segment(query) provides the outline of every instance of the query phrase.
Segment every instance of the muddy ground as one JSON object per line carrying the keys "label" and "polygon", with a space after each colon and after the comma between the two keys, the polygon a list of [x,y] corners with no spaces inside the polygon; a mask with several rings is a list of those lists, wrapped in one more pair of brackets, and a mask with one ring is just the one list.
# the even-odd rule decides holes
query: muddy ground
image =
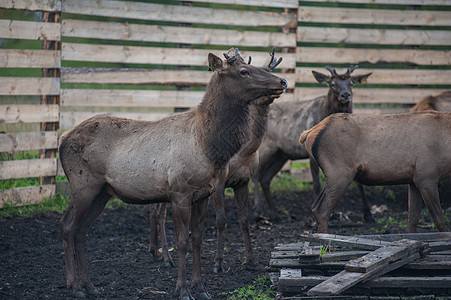
{"label": "muddy ground", "polygon": [[[176,299],[174,292],[177,274],[176,268],[169,269],[154,261],[148,251],[149,229],[148,210],[147,206],[129,206],[104,211],[91,228],[87,242],[87,252],[90,265],[91,279],[102,294],[97,299]],[[65,270],[61,236],[58,225],[61,215],[54,213],[45,213],[28,218],[16,217],[0,218],[0,299],[71,299],[71,295],[65,286]],[[204,241],[202,251],[202,269],[207,288],[214,299],[227,299],[226,295],[219,295],[224,292],[230,292],[245,285],[254,284],[256,278],[267,274],[266,270],[270,257],[270,253],[277,244],[297,241],[297,236],[305,231],[314,232],[310,207],[314,193],[310,191],[279,192],[275,197],[281,218],[279,221],[268,221],[252,222],[252,233],[254,249],[261,267],[256,270],[248,270],[244,264],[244,253],[239,226],[234,209],[234,201],[229,197],[226,206],[228,225],[226,231],[225,273],[219,274],[212,273],[216,242],[215,219],[211,202],[205,228]],[[374,216],[382,223],[363,224],[357,189],[350,189],[335,210],[350,219],[343,221],[331,221],[331,232],[349,235],[357,234],[392,233],[407,232],[407,187],[403,186],[367,188],[369,203],[378,207],[386,205],[388,210]],[[451,194],[447,185],[442,191],[442,207],[446,209],[451,206]],[[425,214],[424,221],[419,229],[420,232],[434,231],[429,215]],[[172,246],[175,240],[173,222],[170,217],[167,224],[168,240]],[[172,255],[176,262],[178,252],[174,251]],[[191,257],[188,257],[188,271],[191,266]],[[189,271],[188,278],[192,277]]]}

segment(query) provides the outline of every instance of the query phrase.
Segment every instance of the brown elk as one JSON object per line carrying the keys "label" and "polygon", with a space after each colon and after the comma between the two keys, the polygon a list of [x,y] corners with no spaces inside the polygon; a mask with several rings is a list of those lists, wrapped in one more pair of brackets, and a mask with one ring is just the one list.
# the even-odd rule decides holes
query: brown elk
{"label": "brown elk", "polygon": [[[250,107],[250,127],[251,133],[250,138],[242,147],[239,152],[232,157],[229,163],[229,170],[227,178],[219,184],[213,197],[214,198],[218,236],[217,249],[215,258],[214,273],[223,272],[224,242],[224,232],[226,221],[224,207],[225,198],[224,194],[226,186],[234,189],[236,209],[241,228],[244,245],[247,264],[251,268],[255,267],[255,258],[252,251],[248,218],[248,183],[258,165],[258,156],[257,152],[266,129],[266,122],[269,106],[275,99],[265,96],[263,98],[256,99]],[[151,239],[150,246],[151,252],[156,259],[159,255],[158,248],[159,248],[158,237],[160,238],[162,250],[161,254],[165,265],[169,267],[174,265],[168,250],[166,236],[164,231],[166,210],[166,203],[151,204]],[[282,58],[274,59],[275,48],[273,48],[270,61],[266,68],[271,71],[281,63]],[[243,59],[239,57],[242,61],[244,63]]]}
{"label": "brown elk", "polygon": [[408,200],[409,222],[409,232],[416,232],[423,200],[431,215],[438,230],[446,232],[446,224],[440,204],[438,188],[438,182],[451,173],[451,113],[436,112],[432,111],[392,115],[336,114],[330,116],[311,129],[303,132],[300,138],[300,143],[304,143],[307,150],[313,159],[318,163],[325,175],[325,184],[319,195],[312,205],[312,210],[316,218],[319,232],[327,232],[330,213],[344,193],[347,187],[353,180],[361,184],[370,185],[409,184]]}
{"label": "brown elk", "polygon": [[193,259],[191,289],[198,298],[211,299],[202,281],[200,255],[208,198],[227,174],[229,160],[249,138],[250,133],[249,106],[254,100],[264,96],[278,98],[287,87],[286,81],[264,69],[260,69],[244,63],[238,58],[239,53],[237,48],[235,56],[225,55],[225,61],[210,53],[208,57],[209,65],[214,73],[207,87],[205,95],[198,107],[190,111],[173,115],[154,122],[139,121],[104,115],[98,115],[84,121],[62,136],[59,148],[60,158],[70,185],[70,205],[60,221],[66,262],[67,284],[76,296],[84,296],[83,289],[90,294],[98,294],[88,275],[85,242],[88,228],[101,212],[112,195],[128,203],[143,204],[171,202],[176,234],[178,254],[178,277],[176,287],[181,299],[186,300],[192,298],[186,283],[186,257],[189,240],[189,228],[192,233]]}
{"label": "brown elk", "polygon": [[[275,220],[277,216],[271,196],[270,185],[273,178],[288,160],[304,159],[309,157],[308,153],[304,146],[298,143],[299,131],[309,129],[331,114],[339,112],[352,112],[352,86],[356,83],[365,83],[370,74],[350,76],[357,66],[350,66],[345,74],[338,74],[335,69],[328,66],[326,67],[331,73],[331,77],[314,71],[312,72],[318,82],[328,84],[329,88],[328,94],[309,101],[278,102],[272,105],[269,114],[266,134],[260,148],[260,163],[252,179],[254,184],[255,198],[255,214],[261,214],[263,210],[263,199],[265,199],[269,209],[270,217]],[[314,160],[310,160],[310,167],[312,175],[315,195],[320,193],[319,169]],[[358,186],[361,193],[365,220],[371,220],[371,213],[364,194],[363,187]],[[258,183],[262,186],[263,197],[260,193]]]}
{"label": "brown elk", "polygon": [[416,105],[412,107],[410,111],[412,112],[416,111],[433,110],[445,112],[451,112],[451,91],[446,91],[442,93],[435,96],[430,96],[426,97],[419,101]]}

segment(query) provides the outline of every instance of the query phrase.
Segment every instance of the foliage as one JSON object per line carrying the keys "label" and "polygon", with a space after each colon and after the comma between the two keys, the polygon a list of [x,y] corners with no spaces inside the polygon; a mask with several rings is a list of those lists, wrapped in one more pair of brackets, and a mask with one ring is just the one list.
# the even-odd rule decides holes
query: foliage
{"label": "foliage", "polygon": [[255,285],[244,286],[231,292],[226,293],[222,293],[219,295],[228,295],[227,300],[240,300],[244,299],[255,300],[267,300],[274,299],[276,292],[270,289],[272,282],[268,277],[264,276],[259,276],[255,281]]}
{"label": "foliage", "polygon": [[16,206],[6,203],[4,207],[0,211],[0,217],[20,216],[24,217],[28,217],[38,213],[49,212],[53,212],[62,213],[66,210],[69,201],[69,197],[58,193],[54,196],[48,197],[43,201],[39,203],[23,206]]}

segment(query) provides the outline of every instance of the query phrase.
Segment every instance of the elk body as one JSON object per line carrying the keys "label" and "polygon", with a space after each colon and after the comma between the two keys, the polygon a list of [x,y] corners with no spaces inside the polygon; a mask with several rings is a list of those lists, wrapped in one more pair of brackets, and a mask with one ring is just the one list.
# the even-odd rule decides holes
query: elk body
{"label": "elk body", "polygon": [[[330,67],[326,67],[331,73],[331,77],[314,71],[313,75],[319,83],[326,83],[329,87],[328,94],[309,101],[280,102],[272,105],[269,114],[266,134],[260,148],[260,160],[259,165],[253,177],[255,193],[255,212],[260,215],[263,210],[263,198],[267,202],[271,219],[277,218],[273,202],[271,198],[270,185],[272,179],[281,169],[288,160],[304,159],[310,157],[304,146],[298,143],[299,132],[311,128],[323,119],[331,114],[341,112],[352,113],[352,87],[354,83],[365,83],[370,74],[350,76],[356,66],[348,68],[346,74],[337,74],[336,70]],[[319,169],[315,161],[309,160],[313,179],[314,191],[316,195],[320,193]],[[371,219],[370,211],[363,192],[363,187],[359,186],[363,202],[365,219]],[[262,188],[263,195],[260,194],[258,186],[259,182]]]}
{"label": "elk body", "polygon": [[429,96],[424,98],[411,108],[411,112],[417,111],[432,110],[440,111],[445,112],[451,112],[451,91],[447,91],[435,96]]}
{"label": "elk body", "polygon": [[249,138],[249,106],[253,100],[263,96],[277,98],[286,88],[286,81],[264,70],[242,63],[238,58],[238,49],[233,57],[226,55],[226,62],[211,53],[208,57],[209,65],[214,72],[202,101],[196,109],[168,117],[155,122],[139,121],[103,115],[95,116],[83,122],[62,136],[59,149],[62,164],[70,185],[70,203],[60,222],[66,262],[67,284],[77,296],[84,296],[84,289],[91,294],[98,293],[89,279],[85,249],[86,234],[90,225],[101,212],[112,195],[128,203],[143,204],[171,202],[178,249],[178,277],[176,287],[181,299],[188,300],[191,296],[186,283],[186,257],[189,240],[189,228],[192,233],[193,265],[191,289],[196,296],[202,299],[211,299],[202,282],[200,258],[204,222],[209,197],[227,175],[228,163],[231,158]]}
{"label": "elk body", "polygon": [[451,113],[435,112],[420,112],[394,115],[335,114],[327,118],[311,129],[303,132],[299,141],[304,144],[313,159],[319,164],[325,175],[325,185],[312,206],[312,210],[317,220],[319,232],[327,232],[330,213],[342,196],[350,183],[354,180],[360,184],[371,185],[409,184],[408,200],[409,220],[409,232],[416,232],[423,200],[433,219],[435,226],[441,231],[446,231],[446,224],[440,205],[438,187],[438,182],[451,173]]}

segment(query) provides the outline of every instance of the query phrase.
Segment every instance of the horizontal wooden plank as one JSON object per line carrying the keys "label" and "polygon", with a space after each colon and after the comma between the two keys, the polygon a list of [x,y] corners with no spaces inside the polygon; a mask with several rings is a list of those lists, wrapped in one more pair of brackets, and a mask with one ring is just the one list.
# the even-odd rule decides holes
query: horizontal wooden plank
{"label": "horizontal wooden plank", "polygon": [[391,242],[403,239],[408,239],[426,242],[450,241],[451,241],[451,232],[428,232],[426,233],[413,233],[391,234],[385,234],[365,235],[356,236],[359,237],[377,240],[382,240]]}
{"label": "horizontal wooden plank", "polygon": [[8,9],[12,9],[32,11],[48,11],[57,12],[61,11],[61,0],[13,0],[15,1],[7,0],[0,0],[0,8]]}
{"label": "horizontal wooden plank", "polygon": [[117,1],[111,0],[99,0],[95,1],[87,0],[64,0],[61,10],[65,13],[69,13],[135,19],[190,23],[213,24],[221,24],[237,26],[251,26],[260,27],[264,26],[289,27],[294,27],[298,24],[295,15],[289,15],[281,13],[257,11],[236,10],[228,9],[216,9],[200,7],[165,5],[149,3]]}
{"label": "horizontal wooden plank", "polygon": [[366,29],[344,28],[309,27],[298,27],[297,34],[297,38],[298,42],[333,43],[358,44],[394,45],[451,45],[450,31],[440,30],[409,30],[387,29]]}
{"label": "horizontal wooden plank", "polygon": [[[375,84],[393,84],[416,85],[445,85],[450,84],[451,70],[439,70],[397,69],[362,69],[364,68],[354,71],[353,75],[372,73],[372,74],[368,79],[368,83]],[[318,83],[312,74],[312,70],[330,75],[329,71],[328,71],[323,68],[311,68],[304,67],[296,69],[296,82]],[[344,73],[345,70],[336,69],[338,73]]]}
{"label": "horizontal wooden plank", "polygon": [[[65,130],[69,129],[77,125],[83,121],[95,115],[103,113],[108,113],[106,112],[60,112],[60,129]],[[138,120],[151,121],[156,121],[165,117],[171,115],[171,113],[136,113],[116,112],[112,113],[108,112],[110,115]]]}
{"label": "horizontal wooden plank", "polygon": [[[134,46],[99,45],[89,44],[67,43],[62,43],[62,60],[112,62],[151,64],[178,65],[191,65],[208,66],[208,53],[213,53],[222,57],[222,53],[226,51],[209,50],[197,49],[175,48],[144,47]],[[270,58],[268,53],[252,51],[240,51],[240,55],[245,58],[252,55],[252,64],[256,66],[263,66],[268,64]],[[295,68],[296,62],[296,57],[295,53],[284,53],[279,55],[284,58],[279,68]],[[275,56],[279,57],[278,52]]]}
{"label": "horizontal wooden plank", "polygon": [[5,49],[0,49],[0,67],[3,68],[60,68],[61,55],[60,51],[42,50],[27,50]]}
{"label": "horizontal wooden plank", "polygon": [[[197,86],[195,85],[206,86],[214,72],[186,70],[166,70],[148,69],[144,70],[128,69],[120,69],[116,70],[106,69],[97,69],[83,68],[79,69],[67,68],[61,69],[61,81],[64,83],[85,83],[108,84],[152,84],[181,85],[179,84]],[[276,74],[286,79],[288,83],[288,88],[295,88],[295,74],[288,73]]]}
{"label": "horizontal wooden plank", "polygon": [[30,21],[6,20],[0,20],[0,38],[19,39],[44,40],[43,39],[59,41],[61,36],[61,24],[57,23],[34,22]]}
{"label": "horizontal wooden plank", "polygon": [[451,25],[450,13],[446,11],[411,10],[398,10],[376,9],[345,8],[323,7],[303,7],[301,6],[298,11],[298,21],[303,22],[328,23],[359,24],[373,24],[396,25],[423,26],[447,26]]}
{"label": "horizontal wooden plank", "polygon": [[370,63],[374,64],[387,62],[390,63],[405,63],[421,65],[451,65],[451,50],[444,51],[436,50],[395,49],[367,49],[345,48],[317,47],[298,47],[296,50],[297,62],[308,63],[348,63],[353,64],[366,63]]}
{"label": "horizontal wooden plank", "polygon": [[16,179],[23,178],[52,176],[56,175],[57,169],[57,158],[45,158],[43,159],[22,160],[4,161],[0,161],[0,180],[9,179]]}
{"label": "horizontal wooden plank", "polygon": [[0,123],[17,123],[21,122],[25,123],[46,122],[58,122],[59,105],[55,105],[0,105]]}
{"label": "horizontal wooden plank", "polygon": [[52,149],[57,149],[58,135],[56,131],[43,131],[41,132],[34,132],[12,133],[0,134],[0,152],[19,151],[31,150]]}
{"label": "horizontal wooden plank", "polygon": [[4,207],[6,203],[16,206],[21,206],[25,205],[34,204],[41,202],[46,198],[56,194],[56,185],[42,185],[40,186],[36,186],[16,188],[14,189],[0,190],[0,208]]}
{"label": "horizontal wooden plank", "polygon": [[[353,99],[354,103],[392,103],[415,104],[425,97],[438,94],[446,90],[440,89],[422,89],[414,88],[410,89],[382,88],[361,88],[357,87],[353,88]],[[328,90],[328,87],[320,88],[313,88],[299,87],[295,89],[295,99],[300,100],[309,100],[327,94]]]}
{"label": "horizontal wooden plank", "polygon": [[60,86],[60,78],[53,78],[23,77],[2,77],[0,81],[0,95],[58,95]]}
{"label": "horizontal wooden plank", "polygon": [[216,3],[224,4],[241,5],[255,6],[264,7],[270,7],[291,8],[297,8],[298,6],[298,1],[296,0],[281,0],[277,1],[269,0],[192,0],[193,2]]}
{"label": "horizontal wooden plank", "polygon": [[62,25],[62,36],[71,37],[77,37],[103,39],[158,42],[179,43],[211,45],[237,45],[241,46],[280,47],[296,47],[296,33],[267,32],[248,31],[184,27],[151,25],[89,21],[83,20],[63,20]]}
{"label": "horizontal wooden plank", "polygon": [[380,248],[384,246],[388,246],[390,243],[383,241],[376,241],[368,239],[352,237],[353,236],[344,236],[332,234],[320,233],[314,234],[300,234],[300,240],[308,241],[313,242],[320,242],[324,244],[328,244],[334,246],[353,247],[353,250],[359,249],[360,250],[375,250]]}
{"label": "horizontal wooden plank", "polygon": [[363,4],[386,4],[409,5],[451,5],[451,2],[448,0],[309,0],[309,2],[314,2],[312,3],[319,2],[344,3]]}

